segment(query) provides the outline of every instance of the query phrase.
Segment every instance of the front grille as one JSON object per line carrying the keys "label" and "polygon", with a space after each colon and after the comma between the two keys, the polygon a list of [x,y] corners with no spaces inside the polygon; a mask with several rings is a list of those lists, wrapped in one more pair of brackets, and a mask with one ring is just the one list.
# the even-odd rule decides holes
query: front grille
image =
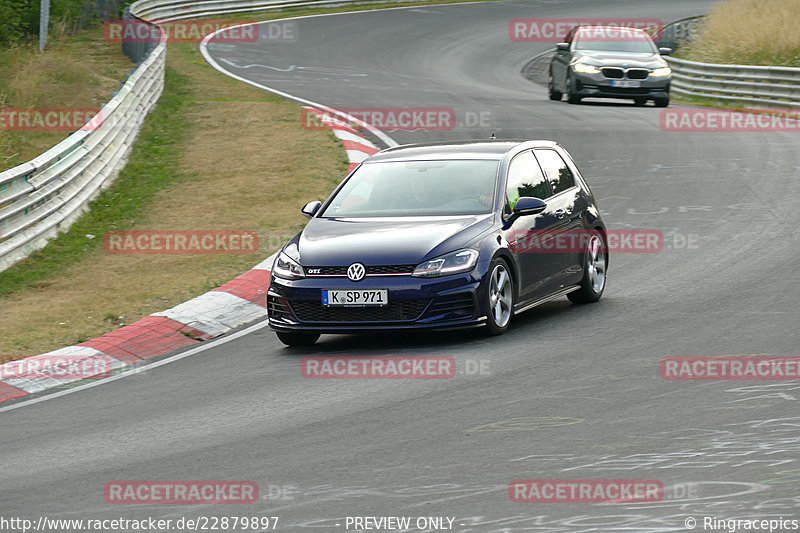
{"label": "front grille", "polygon": [[459,317],[472,317],[475,313],[475,303],[473,295],[470,291],[437,297],[433,302],[426,312],[426,316],[434,316],[444,314],[450,314]]}
{"label": "front grille", "polygon": [[290,305],[298,319],[304,322],[374,322],[415,320],[422,314],[430,300],[426,299],[414,299],[410,300],[398,300],[381,307],[325,307],[318,301],[292,301]]}
{"label": "front grille", "polygon": [[306,267],[305,270],[308,275],[321,276],[325,276],[346,275],[347,266],[342,267],[330,266],[325,267]]}
{"label": "front grille", "polygon": [[616,67],[604,67],[600,69],[602,73],[606,78],[612,78],[616,79],[623,78],[624,72],[622,68]]}
{"label": "front grille", "polygon": [[649,72],[647,69],[639,68],[631,68],[626,70],[619,67],[601,67],[601,72],[606,78],[613,79],[620,79],[624,78],[640,80],[648,78]]}
{"label": "front grille", "polygon": [[625,95],[645,95],[649,93],[651,89],[645,88],[634,88],[612,87],[602,87],[602,92],[609,93]]}
{"label": "front grille", "polygon": [[269,317],[277,319],[292,319],[291,312],[283,300],[275,296],[268,294],[267,299],[267,309]]}
{"label": "front grille", "polygon": [[630,79],[645,79],[649,76],[649,71],[645,69],[632,68],[627,70],[627,77]]}
{"label": "front grille", "polygon": [[416,267],[416,265],[378,265],[374,266],[367,266],[366,271],[367,275],[375,274],[373,275],[392,274],[403,273],[408,274],[412,273]]}
{"label": "front grille", "polygon": [[[410,274],[414,271],[416,265],[372,265],[366,267],[366,275]],[[306,267],[306,271],[309,276],[346,276],[347,272],[348,266],[324,266],[322,267]]]}

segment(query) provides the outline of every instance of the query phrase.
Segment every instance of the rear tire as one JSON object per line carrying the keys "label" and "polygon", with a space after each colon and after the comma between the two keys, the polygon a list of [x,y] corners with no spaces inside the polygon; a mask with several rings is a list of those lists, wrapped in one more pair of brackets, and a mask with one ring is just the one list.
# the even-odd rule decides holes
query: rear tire
{"label": "rear tire", "polygon": [[309,346],[314,344],[321,335],[317,333],[293,332],[276,332],[277,336],[282,343],[288,346]]}
{"label": "rear tire", "polygon": [[489,269],[489,277],[483,297],[486,305],[487,315],[487,321],[483,332],[488,336],[494,336],[502,334],[508,329],[513,314],[514,296],[514,281],[506,263],[503,259],[497,258],[491,261]]}
{"label": "rear tire", "polygon": [[602,297],[606,282],[607,250],[605,242],[601,233],[597,230],[593,230],[590,234],[584,257],[584,274],[579,289],[566,295],[572,303],[589,303],[598,301]]}
{"label": "rear tire", "polygon": [[635,105],[640,106],[642,106],[646,104],[647,102],[647,98],[645,97],[635,97],[634,100]]}

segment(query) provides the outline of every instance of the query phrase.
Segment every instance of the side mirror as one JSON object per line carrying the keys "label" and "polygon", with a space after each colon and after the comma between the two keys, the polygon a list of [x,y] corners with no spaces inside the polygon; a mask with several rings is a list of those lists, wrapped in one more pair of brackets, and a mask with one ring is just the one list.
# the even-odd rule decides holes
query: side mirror
{"label": "side mirror", "polygon": [[520,197],[515,204],[511,215],[504,225],[508,228],[517,219],[523,216],[538,214],[544,211],[546,207],[546,203],[541,199],[534,197]]}
{"label": "side mirror", "polygon": [[321,206],[323,202],[317,201],[311,201],[306,204],[301,210],[304,215],[310,218],[314,216]]}
{"label": "side mirror", "polygon": [[669,55],[673,52],[672,48],[665,47],[661,47],[658,49],[660,55]]}
{"label": "side mirror", "polygon": [[560,51],[569,51],[570,45],[569,43],[564,42],[560,42],[556,44],[556,49]]}
{"label": "side mirror", "polygon": [[546,203],[541,199],[534,197],[522,197],[517,200],[513,209],[513,215],[522,216],[536,214],[543,212],[546,207]]}

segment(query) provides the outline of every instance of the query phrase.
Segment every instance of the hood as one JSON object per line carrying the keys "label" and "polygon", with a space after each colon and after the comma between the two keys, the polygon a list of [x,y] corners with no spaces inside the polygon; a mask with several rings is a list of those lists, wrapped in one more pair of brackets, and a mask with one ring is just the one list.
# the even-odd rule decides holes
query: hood
{"label": "hood", "polygon": [[644,53],[640,54],[632,54],[629,52],[618,52],[600,51],[582,50],[575,56],[575,60],[591,64],[598,67],[607,66],[617,66],[625,68],[637,67],[654,69],[667,66],[666,61],[657,53],[648,54]]}
{"label": "hood", "polygon": [[467,246],[479,235],[492,227],[493,214],[437,217],[346,218],[312,218],[296,240],[300,263],[305,266],[347,266],[357,261],[370,265],[415,264],[439,255]]}

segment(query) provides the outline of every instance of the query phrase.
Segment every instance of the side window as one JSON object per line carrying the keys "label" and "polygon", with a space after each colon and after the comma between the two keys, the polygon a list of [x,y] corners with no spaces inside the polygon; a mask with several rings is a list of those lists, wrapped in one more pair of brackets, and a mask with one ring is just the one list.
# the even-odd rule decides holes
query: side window
{"label": "side window", "polygon": [[565,162],[555,150],[543,149],[534,151],[538,160],[553,190],[555,195],[574,186],[575,182],[574,176]]}
{"label": "side window", "polygon": [[524,196],[535,197],[543,200],[551,196],[550,187],[537,161],[529,149],[515,157],[509,165],[508,176],[506,183],[506,213],[510,213],[519,198]]}

